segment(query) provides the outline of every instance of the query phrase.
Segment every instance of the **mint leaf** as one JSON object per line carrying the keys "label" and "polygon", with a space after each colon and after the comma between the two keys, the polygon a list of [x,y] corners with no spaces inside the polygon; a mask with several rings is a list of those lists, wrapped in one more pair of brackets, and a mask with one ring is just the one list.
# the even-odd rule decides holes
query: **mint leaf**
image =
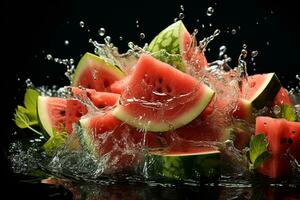
{"label": "mint leaf", "polygon": [[291,106],[287,104],[284,104],[281,109],[282,109],[281,114],[281,118],[284,118],[288,120],[289,121],[296,121],[297,119],[297,115],[295,109]]}
{"label": "mint leaf", "polygon": [[34,90],[35,89],[28,88],[26,91],[24,98],[24,104],[29,113],[29,114],[32,118],[36,118],[37,120],[37,100],[39,95],[38,91]]}
{"label": "mint leaf", "polygon": [[33,125],[37,125],[38,123],[37,110],[36,105],[37,107],[37,99],[39,95],[38,91],[34,90],[35,89],[28,88],[25,93],[24,99],[24,103],[25,107],[18,105],[15,112],[14,116],[14,120],[16,124],[19,128],[28,128],[38,134],[42,135],[43,134],[33,128],[32,127]]}
{"label": "mint leaf", "polygon": [[52,130],[53,134],[43,146],[44,150],[45,148],[46,153],[51,154],[56,150],[61,147],[61,146],[65,144],[66,140],[68,137],[68,136],[67,132],[58,132],[54,129]]}
{"label": "mint leaf", "polygon": [[271,153],[269,152],[268,152],[267,148],[269,144],[266,139],[264,134],[259,134],[251,137],[250,146],[250,161],[251,161],[250,165],[250,169],[254,169],[258,167],[271,157]]}
{"label": "mint leaf", "polygon": [[28,111],[23,109],[25,109],[25,108],[21,106],[18,106],[18,107],[15,114],[14,115],[15,119],[14,120],[16,124],[19,128],[28,128],[34,132],[40,135],[42,135],[43,134],[30,126],[35,125],[39,123],[36,121],[30,120],[27,114]]}

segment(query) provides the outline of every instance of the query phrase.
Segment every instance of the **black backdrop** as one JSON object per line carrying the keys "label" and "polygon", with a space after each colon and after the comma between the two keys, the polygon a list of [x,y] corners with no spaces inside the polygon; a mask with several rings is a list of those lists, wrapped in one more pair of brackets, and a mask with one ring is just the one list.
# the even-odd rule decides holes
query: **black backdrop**
{"label": "black backdrop", "polygon": [[[296,73],[300,72],[299,50],[300,38],[298,27],[299,10],[293,0],[277,1],[272,0],[240,1],[203,0],[195,1],[142,1],[138,3],[134,1],[73,0],[15,1],[3,0],[1,8],[1,33],[1,42],[1,85],[5,91],[1,97],[4,109],[1,113],[1,159],[2,177],[8,188],[17,188],[14,194],[29,195],[34,194],[43,196],[45,191],[28,185],[18,184],[18,177],[12,176],[7,162],[4,158],[8,143],[10,134],[17,130],[12,122],[13,112],[17,104],[22,102],[25,86],[25,79],[30,78],[35,85],[51,85],[56,84],[61,86],[68,83],[66,78],[63,74],[65,70],[64,66],[45,60],[45,55],[49,53],[56,57],[65,58],[74,58],[76,63],[84,52],[93,50],[92,45],[87,42],[91,38],[101,41],[104,39],[98,35],[98,29],[104,26],[107,35],[111,36],[112,42],[124,50],[129,41],[139,44],[150,41],[158,32],[171,23],[176,16],[181,12],[180,5],[184,6],[185,17],[183,20],[190,31],[196,28],[199,29],[198,39],[211,34],[218,27],[222,34],[209,45],[211,51],[206,53],[209,60],[217,59],[218,49],[221,45],[227,45],[227,53],[233,58],[232,65],[236,63],[237,57],[244,43],[246,43],[249,50],[258,50],[259,54],[255,60],[257,72],[267,72],[276,71],[282,79],[285,86],[287,86]],[[213,7],[215,11],[211,17],[206,15],[206,11],[209,6]],[[146,34],[145,39],[141,40],[138,35],[142,32]],[[80,20],[85,22],[84,29],[79,26]],[[231,29],[237,29],[236,35],[231,33]],[[64,43],[65,39],[69,41],[68,47]],[[123,41],[119,40],[119,36],[123,36]],[[139,27],[135,26],[138,19]],[[203,23],[206,28],[201,28]],[[250,66],[250,72],[254,68]]]}

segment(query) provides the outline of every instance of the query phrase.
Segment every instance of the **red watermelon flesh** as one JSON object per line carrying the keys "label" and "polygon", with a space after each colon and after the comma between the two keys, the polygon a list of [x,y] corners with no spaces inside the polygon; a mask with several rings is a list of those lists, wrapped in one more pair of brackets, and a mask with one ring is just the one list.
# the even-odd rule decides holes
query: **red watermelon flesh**
{"label": "red watermelon flesh", "polygon": [[142,54],[139,60],[128,84],[128,89],[121,97],[121,104],[112,112],[116,117],[133,126],[155,132],[165,131],[185,125],[200,114],[209,103],[214,93],[210,88],[203,84],[201,84],[194,78],[178,70],[167,64],[157,60],[149,55]]}
{"label": "red watermelon flesh", "polygon": [[160,141],[156,134],[150,133],[142,133],[138,131],[134,128],[124,123],[113,116],[110,111],[105,113],[99,113],[89,118],[81,119],[80,122],[85,131],[84,139],[89,149],[94,149],[91,151],[101,158],[103,156],[107,156],[108,160],[106,164],[106,173],[112,173],[126,170],[131,168],[137,165],[137,164],[142,158],[141,152],[142,148],[148,147],[152,148],[161,146]]}
{"label": "red watermelon flesh", "polygon": [[184,55],[183,57],[185,61],[189,64],[191,64],[188,68],[187,72],[190,73],[191,71],[192,70],[199,71],[199,70],[207,67],[208,65],[208,63],[206,58],[204,54],[204,50],[200,50],[200,49],[197,45],[197,41],[194,35],[193,37],[187,30],[183,33],[183,41],[184,41],[181,47],[182,50],[183,48]]}
{"label": "red watermelon flesh", "polygon": [[[73,94],[84,101],[84,100],[88,99],[92,102],[95,107],[100,108],[104,108],[108,106],[112,106],[116,104],[119,98],[119,95],[117,94],[105,92],[98,92],[94,90],[88,89],[89,90],[84,90],[77,88],[73,87],[72,90]],[[73,129],[72,126],[75,123],[77,123],[81,116],[85,115],[88,111],[85,105],[84,105],[78,100],[67,100],[66,117],[67,115],[66,125],[66,129],[69,134],[71,134]]]}
{"label": "red watermelon flesh", "polygon": [[110,85],[116,81],[117,81],[124,77],[124,73],[117,67],[101,58],[95,55],[88,53],[86,53],[81,59],[75,71],[72,84],[74,86],[81,86],[86,88],[95,89],[96,91],[103,92],[110,92]]}
{"label": "red watermelon flesh", "polygon": [[121,94],[125,91],[128,86],[128,83],[131,77],[130,75],[128,76],[127,76],[124,78],[120,80],[115,82],[110,86],[111,92],[119,94]]}
{"label": "red watermelon flesh", "polygon": [[284,87],[281,87],[281,88],[274,99],[273,105],[278,105],[280,106],[285,104],[289,105],[293,105],[291,100],[287,91]]}
{"label": "red watermelon flesh", "polygon": [[300,122],[290,122],[284,119],[278,119],[267,117],[256,117],[256,134],[262,133],[266,135],[266,138],[269,143],[268,149],[272,154],[271,158],[266,161],[259,169],[259,172],[263,174],[272,178],[277,178],[281,177],[292,176],[292,168],[290,162],[293,162],[292,156],[299,162],[300,160]]}

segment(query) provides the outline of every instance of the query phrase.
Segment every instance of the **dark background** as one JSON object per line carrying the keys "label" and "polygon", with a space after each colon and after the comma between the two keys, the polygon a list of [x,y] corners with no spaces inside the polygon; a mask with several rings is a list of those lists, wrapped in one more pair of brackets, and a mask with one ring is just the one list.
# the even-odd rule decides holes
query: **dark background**
{"label": "dark background", "polygon": [[[256,64],[256,72],[268,72],[275,71],[281,79],[284,86],[295,85],[295,74],[300,72],[299,50],[300,40],[298,23],[299,15],[295,1],[290,0],[280,1],[267,0],[245,1],[216,0],[186,1],[142,1],[138,3],[134,1],[73,0],[15,1],[3,0],[1,4],[1,76],[1,86],[5,90],[1,97],[4,106],[0,122],[1,130],[1,178],[6,184],[7,188],[14,188],[17,192],[11,195],[22,195],[30,197],[34,194],[45,198],[51,192],[48,187],[18,183],[19,177],[13,176],[9,169],[9,165],[5,158],[11,134],[17,130],[12,121],[13,113],[17,104],[21,104],[26,86],[25,81],[29,77],[36,86],[45,85],[67,85],[68,81],[64,74],[66,67],[44,59],[48,52],[55,57],[64,58],[74,58],[76,63],[82,54],[88,51],[93,51],[93,46],[87,42],[90,37],[102,43],[104,38],[98,35],[98,28],[104,27],[107,35],[111,36],[113,43],[124,51],[129,40],[141,45],[149,41],[161,30],[173,22],[181,11],[186,16],[183,20],[188,30],[192,32],[194,28],[199,28],[198,40],[213,33],[216,28],[221,29],[221,35],[209,45],[210,51],[206,53],[209,61],[216,59],[218,54],[218,50],[221,45],[226,45],[228,55],[234,58],[230,65],[234,66],[243,44],[247,44],[249,52],[258,49],[259,53],[255,60]],[[206,16],[206,11],[209,6],[213,7],[215,11],[211,17]],[[138,35],[142,32],[146,34],[145,39],[141,40]],[[82,29],[78,23],[83,20],[86,26]],[[250,64],[248,69],[252,74],[254,65]],[[237,29],[236,35],[231,33],[231,29]],[[181,3],[185,7],[183,12],[180,8]],[[64,44],[65,39],[69,41],[69,46]],[[119,36],[123,36],[123,41],[119,40]],[[139,27],[135,26],[138,19]],[[203,23],[206,28],[201,28]]]}

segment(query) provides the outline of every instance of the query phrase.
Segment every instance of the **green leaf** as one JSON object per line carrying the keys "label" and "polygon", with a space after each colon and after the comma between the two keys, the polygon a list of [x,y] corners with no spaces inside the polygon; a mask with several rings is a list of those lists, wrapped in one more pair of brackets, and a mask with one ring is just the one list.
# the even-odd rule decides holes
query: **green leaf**
{"label": "green leaf", "polygon": [[250,162],[251,160],[250,168],[254,168],[254,169],[258,167],[271,157],[271,153],[269,152],[268,152],[267,148],[269,144],[266,139],[264,134],[259,134],[251,137],[250,146]]}
{"label": "green leaf", "polygon": [[37,99],[39,94],[36,90],[28,88],[26,91],[24,98],[24,103],[25,107],[18,105],[14,115],[14,120],[16,124],[19,128],[28,128],[33,131],[41,135],[43,134],[31,127],[34,125],[37,125],[38,123],[37,110],[36,105],[37,107]]}
{"label": "green leaf", "polygon": [[32,118],[36,118],[37,120],[37,100],[39,95],[38,91],[34,90],[35,89],[28,88],[26,91],[24,99],[24,104],[29,113],[29,114]]}
{"label": "green leaf", "polygon": [[67,132],[57,132],[54,128],[53,130],[53,134],[43,146],[44,150],[45,148],[46,153],[51,154],[56,150],[65,144],[66,140],[68,137],[68,136]]}
{"label": "green leaf", "polygon": [[25,107],[19,106],[18,105],[18,109],[17,109],[15,114],[14,115],[15,119],[14,120],[17,126],[21,128],[28,128],[34,132],[38,134],[42,135],[42,133],[38,131],[31,127],[32,126],[38,124],[38,123],[37,119],[36,121],[32,121],[29,119],[27,113],[26,115],[27,109],[25,113],[23,109]]}
{"label": "green leaf", "polygon": [[264,152],[256,158],[256,159],[253,164],[253,167],[254,169],[258,167],[264,163],[265,161],[271,157],[271,153],[267,151]]}
{"label": "green leaf", "polygon": [[296,121],[297,119],[297,115],[295,109],[291,106],[287,104],[284,104],[281,109],[282,109],[281,113],[281,117],[287,119],[289,121]]}

